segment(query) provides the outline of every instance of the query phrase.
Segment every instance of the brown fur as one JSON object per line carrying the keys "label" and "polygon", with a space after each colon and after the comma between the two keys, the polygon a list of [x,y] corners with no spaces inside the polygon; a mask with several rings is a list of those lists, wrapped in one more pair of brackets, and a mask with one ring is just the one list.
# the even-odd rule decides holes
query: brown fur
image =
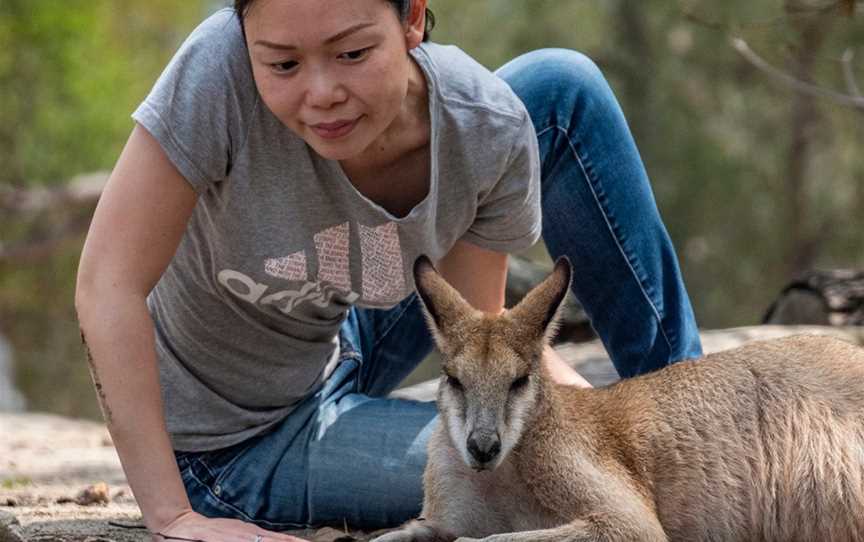
{"label": "brown fur", "polygon": [[[540,362],[542,349],[569,283],[569,264],[559,262],[554,273],[515,308],[496,318],[473,311],[427,262],[419,262],[414,272],[437,341],[445,357],[444,372],[458,381],[459,391],[444,376],[439,392],[440,424],[431,438],[425,484],[424,520],[378,539],[384,541],[486,540],[490,542],[521,541],[864,541],[864,349],[825,337],[803,336],[760,342],[673,366],[602,389],[582,389],[554,384]],[[461,440],[477,428],[501,434],[502,452],[493,464],[478,465]],[[514,380],[528,373],[529,385],[511,391]]]}

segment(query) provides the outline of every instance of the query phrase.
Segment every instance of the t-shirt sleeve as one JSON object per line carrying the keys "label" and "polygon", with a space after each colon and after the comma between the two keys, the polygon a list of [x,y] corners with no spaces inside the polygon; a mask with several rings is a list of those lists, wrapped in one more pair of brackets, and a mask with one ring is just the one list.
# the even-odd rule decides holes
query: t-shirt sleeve
{"label": "t-shirt sleeve", "polygon": [[204,193],[211,185],[226,178],[230,172],[232,158],[244,143],[246,126],[257,96],[239,23],[232,9],[223,9],[205,20],[184,42],[157,81],[148,96],[132,115],[133,119],[143,127],[158,141],[170,160],[198,193]]}
{"label": "t-shirt sleeve", "polygon": [[541,210],[540,169],[538,143],[535,131],[529,115],[525,111],[523,120],[501,176],[488,192],[481,198],[474,222],[464,236],[463,240],[487,249],[511,253],[530,247],[538,240],[541,234]]}

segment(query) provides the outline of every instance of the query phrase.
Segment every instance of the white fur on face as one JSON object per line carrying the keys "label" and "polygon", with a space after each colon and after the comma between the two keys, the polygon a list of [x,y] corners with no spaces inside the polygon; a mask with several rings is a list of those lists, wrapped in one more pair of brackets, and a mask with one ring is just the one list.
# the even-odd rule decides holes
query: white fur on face
{"label": "white fur on face", "polygon": [[466,465],[471,466],[472,459],[467,449],[467,432],[465,416],[465,401],[462,392],[452,389],[446,382],[446,377],[441,377],[437,402],[440,415],[450,437],[452,445],[459,453]]}
{"label": "white fur on face", "polygon": [[522,390],[515,392],[510,392],[510,397],[506,404],[509,406],[509,425],[506,426],[506,430],[501,433],[501,449],[500,456],[501,460],[506,457],[520,440],[529,414],[533,411],[537,396],[537,388],[535,378],[531,377],[527,386]]}
{"label": "white fur on face", "polygon": [[[479,399],[470,387],[461,391],[455,390],[446,383],[446,378],[442,378],[439,386],[438,409],[452,443],[465,464],[471,468],[476,468],[478,464],[467,449],[467,438],[477,425],[477,413],[488,411],[490,407],[476,404]],[[484,467],[492,471],[499,466],[520,440],[529,414],[533,410],[537,395],[536,382],[532,377],[525,388],[516,392],[507,391],[496,397],[494,403],[496,405],[495,428],[499,435],[501,444],[501,451],[493,463]],[[469,411],[473,414],[471,419],[466,415]]]}

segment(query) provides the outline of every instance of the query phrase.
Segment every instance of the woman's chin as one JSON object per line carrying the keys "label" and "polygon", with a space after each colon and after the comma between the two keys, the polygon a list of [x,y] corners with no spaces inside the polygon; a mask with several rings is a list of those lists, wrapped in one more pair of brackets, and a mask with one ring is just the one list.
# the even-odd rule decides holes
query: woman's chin
{"label": "woman's chin", "polygon": [[309,144],[317,154],[323,158],[328,160],[339,161],[347,160],[359,154],[351,149],[335,149],[331,147],[325,147],[313,145]]}
{"label": "woman's chin", "polygon": [[355,157],[361,153],[363,148],[356,140],[345,139],[338,141],[332,141],[324,140],[313,135],[303,138],[309,146],[320,156],[326,159],[339,161],[349,159]]}
{"label": "woman's chin", "polygon": [[364,142],[362,136],[364,134],[355,127],[350,132],[338,137],[327,137],[320,135],[315,131],[307,127],[303,136],[304,141],[319,155],[326,159],[339,161],[350,159],[362,154],[363,150],[367,147],[369,142]]}

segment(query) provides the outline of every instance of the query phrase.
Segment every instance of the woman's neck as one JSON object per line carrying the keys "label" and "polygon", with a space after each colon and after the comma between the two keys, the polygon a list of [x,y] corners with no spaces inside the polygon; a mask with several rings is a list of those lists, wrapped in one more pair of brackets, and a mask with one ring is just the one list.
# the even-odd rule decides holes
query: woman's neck
{"label": "woman's neck", "polygon": [[407,92],[399,113],[387,129],[358,156],[341,161],[344,171],[366,171],[385,167],[398,162],[399,158],[427,145],[429,141],[431,128],[429,109],[428,86],[424,73],[413,58],[409,56],[410,70]]}

